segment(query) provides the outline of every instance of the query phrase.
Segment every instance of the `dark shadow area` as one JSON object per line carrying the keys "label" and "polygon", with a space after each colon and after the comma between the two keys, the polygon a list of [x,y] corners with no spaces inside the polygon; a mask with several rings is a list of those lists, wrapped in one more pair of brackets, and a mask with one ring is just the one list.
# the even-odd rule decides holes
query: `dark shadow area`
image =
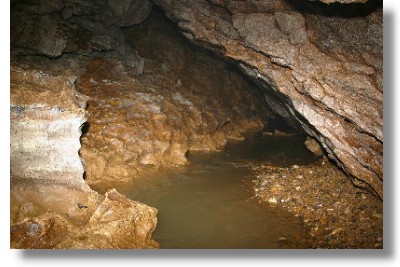
{"label": "dark shadow area", "polygon": [[288,124],[282,117],[278,116],[277,117],[270,119],[264,129],[264,131],[274,133],[274,132],[279,131],[285,133],[297,133],[298,131],[298,130]]}
{"label": "dark shadow area", "polygon": [[89,122],[84,122],[81,126],[80,130],[81,129],[82,136],[83,136],[88,133],[90,125]]}
{"label": "dark shadow area", "polygon": [[347,18],[362,17],[366,16],[370,14],[377,9],[383,7],[383,1],[379,0],[370,0],[365,3],[358,3],[342,4],[337,2],[330,4],[326,4],[322,2],[318,1],[298,0],[286,0],[287,3],[294,9],[304,14],[314,14],[326,16],[331,17],[342,17]]}

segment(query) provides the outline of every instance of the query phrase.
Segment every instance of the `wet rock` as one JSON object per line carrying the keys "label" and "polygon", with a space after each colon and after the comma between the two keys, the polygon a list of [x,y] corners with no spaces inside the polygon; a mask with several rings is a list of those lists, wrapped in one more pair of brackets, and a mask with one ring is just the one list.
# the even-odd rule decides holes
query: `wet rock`
{"label": "wet rock", "polygon": [[[155,229],[157,224],[157,209],[153,208],[141,203],[129,199],[125,196],[112,189],[105,193],[105,198],[100,204],[92,215],[87,226],[88,239],[84,241],[87,244],[77,244],[78,247],[84,247],[86,246],[96,248],[156,248],[160,245],[150,237]],[[97,243],[101,240],[100,247]]]}
{"label": "wet rock", "polygon": [[[50,66],[47,70],[43,65],[40,71],[31,66],[12,64],[11,69],[10,107],[11,125],[10,169],[11,173],[11,248],[153,248],[159,245],[150,238],[156,226],[156,210],[143,204],[128,199],[114,190],[109,191],[104,197],[91,190],[83,178],[84,169],[79,155],[81,130],[81,125],[86,119],[85,109],[86,97],[75,91],[75,77],[63,66]],[[100,218],[104,212],[116,214],[106,223]]]}
{"label": "wet rock", "polygon": [[[326,5],[301,4],[292,0],[289,6],[274,0],[268,8],[262,3],[252,3],[240,4],[236,1],[175,1],[155,0],[156,4],[162,7],[170,18],[178,23],[189,39],[237,62],[244,72],[255,79],[265,91],[267,101],[274,110],[289,121],[294,118],[310,136],[319,140],[329,156],[349,175],[358,186],[368,188],[381,197],[383,193],[383,134],[383,93],[379,80],[382,73],[381,65],[383,56],[382,35],[382,6],[378,4],[366,6],[361,16],[349,5],[346,17],[330,16],[332,9]],[[232,29],[228,32],[215,25],[225,25],[225,29]],[[340,1],[346,3],[360,1]],[[346,10],[346,4],[341,9]]]}

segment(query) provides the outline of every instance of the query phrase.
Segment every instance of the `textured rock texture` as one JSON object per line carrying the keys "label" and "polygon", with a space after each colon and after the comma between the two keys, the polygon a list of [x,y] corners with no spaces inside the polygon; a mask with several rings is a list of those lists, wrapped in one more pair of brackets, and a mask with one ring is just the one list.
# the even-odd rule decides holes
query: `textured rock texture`
{"label": "textured rock texture", "polygon": [[11,176],[33,179],[41,179],[52,180],[59,183],[66,183],[88,189],[82,178],[84,170],[78,154],[81,145],[79,139],[81,134],[80,127],[85,120],[85,98],[74,90],[74,77],[67,74],[53,76],[40,70],[28,69],[12,66],[10,90],[11,99],[10,115],[11,127],[10,131],[11,143],[10,151],[11,171]]}
{"label": "textured rock texture", "polygon": [[140,23],[146,19],[150,13],[152,8],[152,2],[148,0],[124,0],[120,1],[112,0],[97,0],[93,1],[89,0],[76,1],[58,0],[16,0],[11,2],[11,55],[40,55],[52,58],[58,57],[66,53],[73,53],[81,55],[86,55],[93,52],[112,51],[121,52],[119,45],[121,43],[120,36],[120,27],[126,27]]}
{"label": "textured rock texture", "polygon": [[114,190],[107,192],[105,198],[90,189],[83,178],[84,170],[78,152],[80,148],[81,125],[86,120],[85,107],[87,98],[75,91],[75,77],[67,70],[60,72],[52,68],[46,69],[43,65],[39,71],[32,66],[11,64],[11,110],[10,114],[11,126],[10,132],[11,138],[10,158],[11,184],[11,248],[154,248],[159,245],[150,238],[157,224],[157,210],[146,205],[128,199]]}
{"label": "textured rock texture", "polygon": [[330,158],[351,176],[355,184],[372,189],[378,196],[383,197],[383,121],[382,42],[383,23],[382,18],[382,3],[376,2],[351,8],[341,16],[341,11],[346,11],[346,5],[331,7],[310,2],[302,4],[296,1],[283,2],[279,1],[265,2],[254,4],[252,0],[243,3],[239,1],[197,0],[175,1],[155,0],[155,3],[163,8],[171,19],[177,22],[189,39],[237,62],[241,69],[259,83],[267,93],[267,101],[275,111],[289,120],[296,119],[308,134],[320,142]]}
{"label": "textured rock texture", "polygon": [[157,210],[146,205],[129,199],[114,189],[107,191],[104,196],[100,195],[93,191],[89,193],[68,186],[49,184],[28,184],[24,182],[16,181],[11,192],[11,227],[10,234],[11,248],[47,249],[51,248],[62,249],[96,249],[139,248],[156,248],[160,245],[151,238],[157,223]]}
{"label": "textured rock texture", "polygon": [[346,175],[324,158],[320,160],[307,165],[296,165],[281,167],[263,163],[252,166],[256,174],[254,185],[255,194],[261,201],[266,202],[275,207],[286,209],[297,217],[301,218],[305,224],[310,226],[311,248],[383,248],[383,208],[382,201],[371,194],[366,194],[364,190],[357,188],[347,179]]}
{"label": "textured rock texture", "polygon": [[134,44],[130,49],[137,50],[144,60],[140,75],[135,67],[131,71],[123,66],[119,60],[107,60],[96,58],[88,62],[78,80],[78,90],[91,98],[88,102],[88,130],[82,139],[83,149],[80,151],[85,162],[86,178],[92,183],[103,180],[128,180],[158,167],[168,167],[187,164],[186,153],[190,150],[217,150],[222,148],[228,139],[243,139],[244,132],[261,130],[271,112],[266,107],[262,95],[253,84],[245,79],[241,73],[202,50],[197,51],[173,29],[170,22],[158,13],[154,13],[145,24],[126,32],[126,39]]}

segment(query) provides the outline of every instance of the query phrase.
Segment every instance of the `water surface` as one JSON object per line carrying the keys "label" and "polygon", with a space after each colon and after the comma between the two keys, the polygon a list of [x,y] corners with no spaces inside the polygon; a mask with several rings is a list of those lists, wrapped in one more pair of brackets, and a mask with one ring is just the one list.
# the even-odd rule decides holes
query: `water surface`
{"label": "water surface", "polygon": [[[288,137],[266,136],[256,134],[248,137],[245,141],[229,143],[223,151],[204,153],[190,153],[188,156],[190,164],[177,170],[169,171],[160,171],[147,177],[136,179],[130,183],[112,184],[116,189],[130,198],[147,204],[158,209],[158,225],[153,235],[154,239],[160,242],[161,248],[269,248],[306,247],[307,230],[300,220],[280,209],[270,207],[266,204],[261,204],[253,196],[252,182],[254,175],[250,166],[259,162],[267,162],[278,165],[306,164],[313,161],[314,157],[304,146],[304,136],[297,136]],[[94,189],[100,191],[107,190],[107,185],[97,185]]]}

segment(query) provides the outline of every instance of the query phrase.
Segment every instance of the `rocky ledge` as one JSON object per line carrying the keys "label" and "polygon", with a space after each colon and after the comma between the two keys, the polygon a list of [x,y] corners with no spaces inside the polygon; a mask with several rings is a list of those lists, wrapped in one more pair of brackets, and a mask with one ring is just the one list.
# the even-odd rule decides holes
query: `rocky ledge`
{"label": "rocky ledge", "polygon": [[157,221],[157,209],[129,199],[114,189],[108,190],[104,196],[94,192],[86,192],[70,186],[51,183],[35,183],[18,180],[14,180],[11,193],[11,217],[10,244],[11,248],[46,249],[52,248],[59,249],[111,249],[144,248],[156,248],[160,245],[152,239],[152,234],[156,227]]}

